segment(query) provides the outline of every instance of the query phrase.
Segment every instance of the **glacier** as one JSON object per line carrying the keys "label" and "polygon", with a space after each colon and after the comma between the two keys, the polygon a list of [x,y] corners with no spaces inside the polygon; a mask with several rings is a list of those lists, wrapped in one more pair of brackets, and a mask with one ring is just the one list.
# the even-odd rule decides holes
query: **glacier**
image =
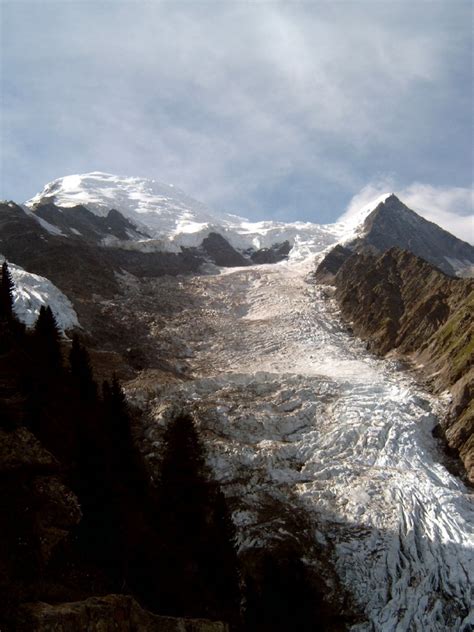
{"label": "glacier", "polygon": [[[234,513],[241,551],[264,545],[278,533],[297,537],[294,526],[285,521],[284,512],[262,516],[270,500],[295,515],[302,510],[311,524],[315,543],[331,543],[334,567],[344,587],[350,592],[361,615],[352,632],[469,631],[474,623],[472,588],[474,581],[473,527],[474,513],[468,489],[443,466],[442,449],[431,432],[444,410],[444,403],[423,390],[396,359],[382,359],[371,355],[340,321],[329,290],[312,282],[313,257],[268,265],[222,270],[217,274],[182,280],[195,300],[184,304],[179,314],[166,327],[187,342],[194,378],[177,384],[155,384],[143,390],[139,381],[128,384],[127,395],[146,412],[144,434],[145,451],[151,465],[159,456],[164,424],[178,402],[194,411],[208,448],[208,461],[225,492],[238,506]],[[308,552],[306,563],[317,563]],[[165,282],[156,279],[156,291]]]}

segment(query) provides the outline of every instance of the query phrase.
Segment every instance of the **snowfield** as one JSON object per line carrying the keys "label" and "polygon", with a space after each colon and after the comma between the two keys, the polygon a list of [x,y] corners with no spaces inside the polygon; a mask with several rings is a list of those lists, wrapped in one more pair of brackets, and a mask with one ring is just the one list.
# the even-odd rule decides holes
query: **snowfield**
{"label": "snowfield", "polygon": [[214,211],[172,185],[145,178],[121,176],[100,172],[93,172],[62,177],[47,184],[44,189],[24,204],[25,211],[32,213],[50,233],[53,228],[34,213],[35,205],[51,201],[61,207],[66,208],[82,205],[99,216],[106,216],[113,207],[130,220],[143,232],[149,235],[150,239],[135,240],[126,247],[147,251],[158,250],[179,251],[181,246],[197,247],[210,232],[218,232],[236,248],[267,248],[287,240],[296,247],[295,254],[318,252],[323,248],[354,235],[355,229],[387,194],[362,208],[361,212],[336,224],[321,225],[309,222],[297,222],[289,223],[273,221],[251,222],[244,218],[231,214]]}
{"label": "snowfield", "polygon": [[[13,298],[13,305],[15,313],[19,320],[30,328],[34,326],[38,317],[41,307],[49,305],[56,319],[59,329],[63,332],[80,326],[74,309],[69,299],[50,281],[44,277],[27,272],[19,266],[9,262],[9,269],[14,283]],[[3,264],[4,258],[0,255],[0,260]]]}
{"label": "snowfield", "polygon": [[159,452],[164,420],[177,401],[184,402],[195,411],[208,446],[209,462],[228,496],[239,501],[233,517],[238,525],[241,550],[261,546],[276,538],[299,538],[298,515],[310,523],[315,550],[307,549],[306,563],[317,564],[317,547],[328,545],[341,583],[351,594],[362,616],[354,631],[468,632],[474,624],[473,598],[474,572],[473,537],[474,514],[467,488],[442,465],[441,449],[431,432],[444,408],[441,403],[422,391],[397,362],[375,358],[336,320],[335,307],[325,290],[309,280],[313,259],[272,265],[226,270],[219,274],[186,279],[186,287],[197,299],[167,326],[189,344],[195,379],[175,385],[157,385],[153,393],[130,389],[129,395],[149,411],[146,433],[150,463]]}

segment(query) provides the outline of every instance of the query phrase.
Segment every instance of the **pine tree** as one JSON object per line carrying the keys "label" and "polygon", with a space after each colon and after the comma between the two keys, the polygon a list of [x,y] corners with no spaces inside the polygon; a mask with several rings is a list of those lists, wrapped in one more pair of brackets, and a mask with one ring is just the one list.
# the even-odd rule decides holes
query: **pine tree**
{"label": "pine tree", "polygon": [[164,437],[164,453],[161,472],[159,502],[159,514],[163,550],[161,569],[163,580],[160,590],[164,600],[162,605],[169,614],[212,617],[236,621],[238,614],[240,597],[234,529],[223,495],[206,466],[203,447],[193,420],[188,414],[180,414],[169,424]]}
{"label": "pine tree", "polygon": [[34,338],[36,357],[37,362],[44,370],[51,371],[59,371],[62,367],[62,359],[60,345],[60,334],[56,320],[50,307],[41,306],[40,311],[35,327],[34,334]]}
{"label": "pine tree", "polygon": [[0,319],[10,321],[14,315],[13,308],[13,295],[14,285],[7,261],[5,260],[2,266],[2,272],[0,284]]}
{"label": "pine tree", "polygon": [[131,420],[126,399],[120,384],[115,374],[114,375],[111,384],[104,382],[103,387],[103,397],[105,412],[105,424],[107,434],[113,447],[109,454],[111,467],[115,470],[120,470],[123,474],[124,463],[130,463],[136,460],[137,456],[134,447],[131,431]]}
{"label": "pine tree", "polygon": [[88,351],[81,343],[76,333],[73,337],[72,346],[69,356],[71,374],[79,390],[82,401],[86,401],[93,404],[97,398],[97,386],[94,380]]}

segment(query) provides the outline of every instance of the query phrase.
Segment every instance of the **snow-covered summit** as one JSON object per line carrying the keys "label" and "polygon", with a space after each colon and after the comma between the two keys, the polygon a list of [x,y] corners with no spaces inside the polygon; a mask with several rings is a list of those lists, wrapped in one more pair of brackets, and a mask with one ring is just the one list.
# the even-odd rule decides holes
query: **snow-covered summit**
{"label": "snow-covered summit", "polygon": [[219,219],[203,204],[187,195],[172,185],[160,183],[152,179],[134,177],[118,176],[97,171],[89,173],[65,176],[48,183],[43,190],[25,203],[28,207],[33,208],[38,204],[50,201],[61,207],[68,208],[81,205],[97,215],[106,216],[111,209],[117,210],[140,226],[145,226],[149,231],[171,234],[178,231],[187,232],[194,232],[204,225],[227,220],[223,218]]}
{"label": "snow-covered summit", "polygon": [[235,248],[266,248],[278,243],[288,240],[292,246],[304,244],[303,249],[309,252],[318,252],[336,241],[341,231],[338,225],[324,226],[308,222],[298,222],[290,223],[269,221],[253,222],[238,216],[214,211],[170,184],[164,184],[152,179],[118,176],[101,172],[93,172],[85,174],[69,175],[50,182],[42,191],[26,202],[25,206],[33,210],[40,204],[50,202],[67,209],[81,204],[96,215],[106,216],[110,209],[116,209],[154,239],[167,240],[170,248],[182,246],[198,246],[210,232],[220,232]]}
{"label": "snow-covered summit", "polygon": [[360,207],[356,209],[350,208],[340,217],[337,223],[341,228],[344,238],[350,239],[355,237],[362,229],[366,219],[380,204],[385,203],[388,198],[395,195],[392,191],[381,195]]}
{"label": "snow-covered summit", "polygon": [[[253,222],[239,216],[214,211],[172,185],[145,178],[118,176],[97,171],[89,173],[65,176],[46,185],[42,191],[25,203],[25,208],[41,222],[53,220],[40,212],[42,205],[51,201],[61,210],[81,205],[103,220],[113,208],[131,222],[125,243],[116,235],[103,236],[103,245],[124,247],[129,250],[180,252],[181,247],[199,247],[210,233],[218,233],[234,247],[242,252],[264,249],[288,241],[291,248],[289,259],[298,260],[323,252],[330,246],[340,243],[357,250],[368,245],[381,252],[393,246],[407,249],[445,270],[449,274],[471,266],[474,262],[474,252],[472,248],[409,209],[392,193],[384,193],[358,207],[354,203],[336,223],[323,225],[309,222],[285,222],[269,221]],[[66,219],[66,228],[73,232],[64,213],[57,227]],[[449,259],[460,263],[452,266]],[[50,232],[55,226],[47,225]]]}

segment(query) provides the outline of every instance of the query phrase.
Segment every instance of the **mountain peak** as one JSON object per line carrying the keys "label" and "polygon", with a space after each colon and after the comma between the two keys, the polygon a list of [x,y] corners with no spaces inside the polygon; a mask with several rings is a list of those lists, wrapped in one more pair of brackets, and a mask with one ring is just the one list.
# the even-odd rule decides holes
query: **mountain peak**
{"label": "mountain peak", "polygon": [[106,217],[111,209],[117,210],[138,227],[144,227],[150,232],[171,234],[180,229],[186,230],[217,222],[217,216],[207,207],[170,184],[165,184],[152,179],[127,176],[120,176],[98,171],[69,175],[56,179],[46,185],[41,191],[24,204],[33,210],[49,201],[61,208],[71,208],[82,205],[97,216]]}
{"label": "mountain peak", "polygon": [[441,269],[448,275],[452,275],[464,270],[470,270],[474,261],[474,248],[469,244],[457,238],[434,223],[427,220],[405,205],[393,192],[387,196],[368,214],[352,240],[346,240],[345,245],[352,250],[359,251],[368,247],[369,249],[384,252],[393,247],[398,247],[411,252]]}
{"label": "mountain peak", "polygon": [[394,193],[389,192],[378,196],[367,203],[358,208],[354,208],[352,204],[347,211],[339,218],[337,225],[343,227],[343,231],[347,238],[353,238],[355,231],[362,227],[365,221],[370,214],[389,199],[393,197],[398,200]]}

